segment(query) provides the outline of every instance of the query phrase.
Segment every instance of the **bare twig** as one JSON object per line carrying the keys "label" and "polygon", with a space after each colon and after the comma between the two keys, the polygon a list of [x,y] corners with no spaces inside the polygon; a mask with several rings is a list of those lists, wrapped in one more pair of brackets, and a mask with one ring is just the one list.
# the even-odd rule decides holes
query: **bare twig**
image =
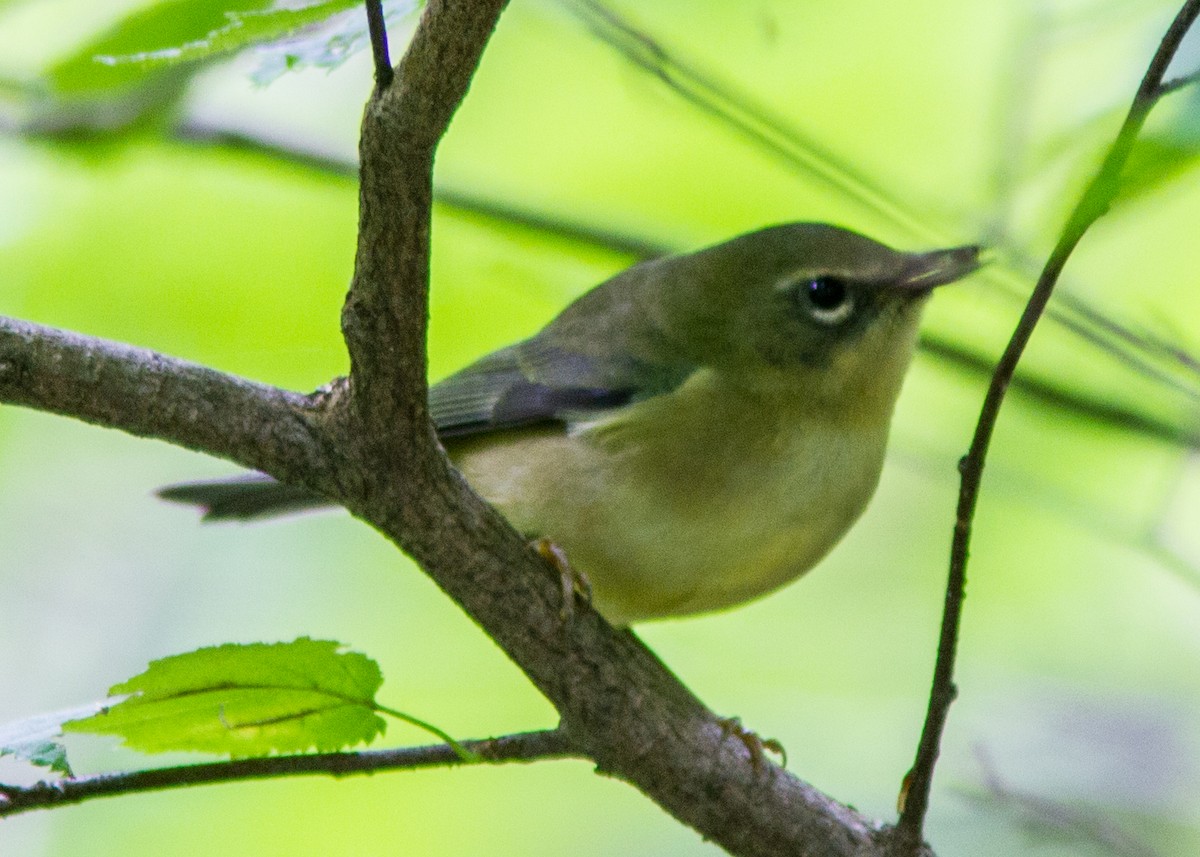
{"label": "bare twig", "polygon": [[[336,776],[463,765],[462,756],[448,743],[428,746],[371,751],[288,755],[152,769],[44,782],[27,787],[0,786],[0,818],[38,809],[51,808],[100,798],[218,783],[319,774]],[[490,763],[525,762],[548,759],[580,757],[563,731],[557,729],[509,735],[496,738],[461,742],[461,747]]]}
{"label": "bare twig", "polygon": [[943,619],[927,715],[914,765],[906,779],[901,796],[902,811],[896,830],[900,853],[912,853],[920,842],[941,737],[949,707],[956,693],[953,676],[971,531],[987,452],[1005,394],[1018,363],[1070,255],[1088,229],[1107,210],[1118,189],[1118,181],[1135,140],[1152,108],[1169,89],[1163,86],[1163,77],[1185,34],[1200,13],[1200,0],[1188,0],[1175,18],[1152,59],[1135,96],[1129,112],[1095,177],[1085,190],[1064,227],[993,375],[967,456],[960,462],[961,484],[953,540]]}
{"label": "bare twig", "polygon": [[[1010,385],[1010,392],[1020,394],[1036,403],[1064,415],[1084,419],[1089,423],[1188,448],[1200,446],[1200,428],[1183,421],[1171,421],[1137,409],[1108,400],[1094,393],[1081,392],[1049,378],[1029,373],[1017,373]],[[989,379],[995,368],[992,360],[985,355],[933,334],[922,334],[919,345],[921,352],[941,361],[941,365],[960,370],[975,380]]]}
{"label": "bare twig", "polygon": [[377,89],[386,89],[391,83],[394,78],[394,71],[390,60],[386,27],[381,0],[366,0],[366,11],[374,64],[376,85]]}
{"label": "bare twig", "polygon": [[1196,84],[1200,79],[1200,71],[1196,71],[1170,80],[1163,83],[1161,87],[1161,95],[1169,94],[1177,90]]}

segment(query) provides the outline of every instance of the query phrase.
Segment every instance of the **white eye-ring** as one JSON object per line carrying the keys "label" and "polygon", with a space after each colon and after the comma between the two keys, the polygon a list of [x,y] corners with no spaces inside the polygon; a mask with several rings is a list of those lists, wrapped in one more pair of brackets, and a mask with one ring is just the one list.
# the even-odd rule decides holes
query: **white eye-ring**
{"label": "white eye-ring", "polygon": [[854,310],[855,304],[851,291],[841,280],[830,277],[815,277],[799,282],[798,287],[798,298],[811,317],[819,323],[830,326],[839,324],[847,320]]}

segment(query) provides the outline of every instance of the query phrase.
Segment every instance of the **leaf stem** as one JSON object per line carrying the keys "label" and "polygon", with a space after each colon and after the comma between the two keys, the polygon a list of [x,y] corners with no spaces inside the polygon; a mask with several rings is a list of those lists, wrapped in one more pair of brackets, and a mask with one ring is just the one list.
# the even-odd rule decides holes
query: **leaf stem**
{"label": "leaf stem", "polygon": [[416,727],[433,735],[441,740],[458,754],[460,761],[467,763],[478,763],[486,761],[482,756],[467,749],[464,745],[436,726],[430,723],[400,711],[381,705],[376,704],[373,709],[379,713],[388,715]]}

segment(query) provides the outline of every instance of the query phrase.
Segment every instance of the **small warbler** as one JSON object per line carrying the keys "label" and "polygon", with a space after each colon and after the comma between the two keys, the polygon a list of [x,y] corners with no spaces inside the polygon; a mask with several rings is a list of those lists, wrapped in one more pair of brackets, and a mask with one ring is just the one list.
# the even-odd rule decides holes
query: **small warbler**
{"label": "small warbler", "polygon": [[[849,230],[818,223],[792,223],[762,229],[702,250],[640,263],[591,289],[529,340],[495,351],[431,387],[428,408],[449,456],[481,496],[496,506],[519,531],[560,546],[572,568],[589,581],[595,606],[613,625],[724,609],[776,589],[815,566],[861,515],[878,483],[894,406],[914,350],[921,310],[932,288],[965,277],[980,265],[977,245],[905,254]],[[171,486],[159,492],[164,498],[205,506],[207,519],[248,519],[326,505],[328,500],[261,475],[236,480]]]}

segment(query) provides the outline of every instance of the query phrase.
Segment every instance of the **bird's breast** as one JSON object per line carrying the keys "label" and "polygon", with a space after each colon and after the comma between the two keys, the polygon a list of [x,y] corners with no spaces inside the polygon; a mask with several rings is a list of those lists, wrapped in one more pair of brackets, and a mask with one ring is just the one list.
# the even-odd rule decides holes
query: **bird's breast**
{"label": "bird's breast", "polygon": [[598,609],[614,624],[721,609],[771,591],[808,570],[827,553],[859,516],[877,485],[886,439],[887,413],[880,420],[828,421],[809,404],[790,398],[786,390],[757,390],[700,375],[672,393],[641,402],[567,431],[514,432],[502,440],[475,442],[453,456],[470,482],[524,533],[548,537],[563,548],[570,563],[590,579]]}

